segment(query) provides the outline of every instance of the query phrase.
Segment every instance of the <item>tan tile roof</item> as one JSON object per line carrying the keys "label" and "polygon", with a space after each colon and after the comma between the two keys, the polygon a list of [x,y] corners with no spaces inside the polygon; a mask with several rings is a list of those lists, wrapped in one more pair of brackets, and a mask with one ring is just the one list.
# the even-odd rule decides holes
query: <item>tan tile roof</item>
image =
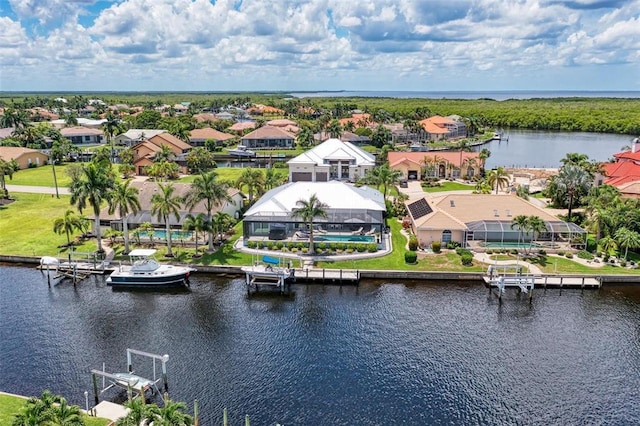
{"label": "tan tile roof", "polygon": [[193,117],[197,122],[212,121],[216,121],[220,119],[214,114],[210,113],[200,113],[198,114],[194,114]]}
{"label": "tan tile roof", "polygon": [[297,126],[297,123],[291,120],[287,119],[274,119],[276,120],[271,120],[266,122],[265,124],[271,126],[281,127],[292,126]]}
{"label": "tan tile roof", "polygon": [[175,146],[182,151],[190,149],[191,145],[181,140],[174,136],[169,133],[161,133],[149,139],[149,141],[157,145],[162,145],[166,144]]}
{"label": "tan tile roof", "polygon": [[[427,152],[388,152],[388,159],[390,166],[392,166],[406,160],[415,163],[424,164],[424,158],[437,158],[439,162],[453,163],[456,167],[460,167],[460,151],[429,151]],[[473,158],[474,159],[479,160],[479,153],[475,152],[462,152],[462,161]]]}
{"label": "tan tile roof", "polygon": [[[467,223],[486,220],[494,220],[511,222],[515,216],[521,215],[530,216],[534,215],[539,217],[544,221],[555,221],[559,220],[556,216],[515,195],[475,194],[447,194],[443,195],[429,196],[424,197],[434,211],[413,221],[414,225],[421,230],[440,229],[465,230]],[[418,200],[413,199],[406,202],[407,205],[413,203]]]}
{"label": "tan tile roof", "polygon": [[20,147],[0,146],[0,158],[5,161],[9,161],[13,159],[17,159],[24,154],[39,153],[47,157],[47,155],[37,150],[28,148]]}
{"label": "tan tile roof", "polygon": [[61,134],[64,136],[74,136],[95,135],[104,135],[102,130],[90,128],[79,126],[74,126],[72,127],[65,127],[60,129]]}
{"label": "tan tile roof", "polygon": [[294,136],[290,133],[278,127],[270,126],[265,125],[242,137],[243,140],[248,139],[294,139]]}
{"label": "tan tile roof", "polygon": [[489,194],[449,194],[436,199],[431,200],[433,206],[440,210],[445,212],[464,223],[483,220],[492,220],[511,221],[515,216],[522,215],[528,216],[535,215],[546,221],[554,221],[559,219],[552,214],[515,195]]}
{"label": "tan tile roof", "polygon": [[236,136],[221,132],[213,128],[207,127],[208,128],[195,129],[190,132],[190,139],[210,139],[224,141],[236,137]]}
{"label": "tan tile roof", "polygon": [[248,121],[250,122],[241,122],[233,124],[228,130],[237,131],[242,131],[248,129],[252,129],[256,127],[256,123],[252,121]]}
{"label": "tan tile roof", "polygon": [[[137,188],[139,192],[138,196],[141,211],[150,211],[152,206],[151,197],[160,190],[157,182],[149,181],[132,181],[130,186]],[[183,197],[187,194],[191,187],[191,184],[181,183],[173,183],[174,189],[174,195]],[[120,218],[118,213],[111,215],[108,214],[108,207],[101,210],[100,218],[104,220],[112,219],[111,220]],[[195,216],[197,213],[207,213],[204,203],[206,203],[202,201],[196,205],[191,213]],[[231,197],[232,197],[240,192],[234,188],[229,188],[226,193]],[[212,215],[221,210],[224,204],[219,204],[213,207]],[[188,211],[188,209],[183,205],[180,211]]]}

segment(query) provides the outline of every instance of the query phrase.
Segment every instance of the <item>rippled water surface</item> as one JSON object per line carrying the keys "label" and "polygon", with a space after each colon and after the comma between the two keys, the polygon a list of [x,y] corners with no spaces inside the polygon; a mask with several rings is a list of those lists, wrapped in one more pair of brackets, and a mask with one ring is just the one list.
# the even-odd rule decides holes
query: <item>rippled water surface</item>
{"label": "rippled water surface", "polygon": [[295,294],[288,298],[262,295],[247,297],[242,280],[200,275],[193,278],[191,292],[174,294],[115,292],[105,285],[102,277],[88,279],[75,290],[69,282],[47,289],[46,279],[38,270],[0,266],[0,390],[33,396],[48,388],[83,406],[85,389],[92,394],[90,369],[105,366],[112,372],[126,369],[126,347],[170,355],[169,380],[171,397],[191,404],[198,398],[204,426],[220,420],[223,407],[227,407],[233,424],[240,424],[246,413],[256,425],[283,423],[287,425],[470,424],[636,424],[640,416],[639,340],[640,320],[640,290],[629,287],[613,287],[597,291],[536,291],[532,305],[510,292],[501,306],[479,283],[400,283],[366,282],[357,287],[294,286]]}

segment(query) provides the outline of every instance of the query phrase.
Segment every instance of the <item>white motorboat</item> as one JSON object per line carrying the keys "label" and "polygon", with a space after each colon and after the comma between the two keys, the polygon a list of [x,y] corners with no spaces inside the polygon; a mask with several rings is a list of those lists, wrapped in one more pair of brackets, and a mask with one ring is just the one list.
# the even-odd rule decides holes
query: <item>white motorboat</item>
{"label": "white motorboat", "polygon": [[107,284],[113,287],[161,288],[176,287],[180,287],[188,285],[188,279],[191,272],[196,270],[186,266],[177,266],[166,264],[161,264],[151,257],[157,252],[152,249],[135,249],[130,252],[131,265],[120,265],[106,280]]}
{"label": "white motorboat", "polygon": [[242,145],[238,145],[235,149],[229,149],[228,152],[231,155],[241,157],[255,157],[256,153],[253,151],[249,150],[246,146]]}

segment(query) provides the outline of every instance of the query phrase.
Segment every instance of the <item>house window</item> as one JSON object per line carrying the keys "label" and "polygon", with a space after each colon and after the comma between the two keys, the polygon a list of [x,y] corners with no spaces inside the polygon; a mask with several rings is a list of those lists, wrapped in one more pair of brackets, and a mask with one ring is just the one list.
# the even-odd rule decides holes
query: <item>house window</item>
{"label": "house window", "polygon": [[446,243],[444,244],[451,242],[452,238],[452,234],[450,230],[444,230],[442,234],[442,243]]}
{"label": "house window", "polygon": [[91,138],[89,135],[85,135],[84,138],[85,141],[88,142],[92,139]]}

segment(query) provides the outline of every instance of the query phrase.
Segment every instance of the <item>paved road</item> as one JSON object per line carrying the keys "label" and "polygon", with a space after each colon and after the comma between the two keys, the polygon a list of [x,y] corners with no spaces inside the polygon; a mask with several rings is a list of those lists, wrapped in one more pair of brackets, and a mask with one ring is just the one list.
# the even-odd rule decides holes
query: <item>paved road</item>
{"label": "paved road", "polygon": [[[32,193],[49,194],[55,194],[56,192],[54,187],[33,186],[19,185],[13,185],[7,184],[6,187],[9,193],[14,192]],[[66,195],[70,194],[68,187],[59,187],[58,191],[60,195]]]}

